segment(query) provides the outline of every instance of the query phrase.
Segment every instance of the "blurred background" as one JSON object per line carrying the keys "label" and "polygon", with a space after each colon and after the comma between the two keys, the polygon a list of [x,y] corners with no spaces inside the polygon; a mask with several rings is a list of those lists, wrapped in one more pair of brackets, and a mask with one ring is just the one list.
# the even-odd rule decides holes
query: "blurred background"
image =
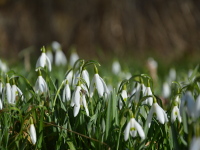
{"label": "blurred background", "polygon": [[40,49],[43,45],[48,46],[53,41],[57,41],[62,45],[62,49],[68,57],[70,54],[70,48],[74,46],[81,58],[89,59],[96,58],[102,61],[107,60],[113,57],[129,60],[137,59],[142,61],[150,56],[154,57],[167,64],[180,61],[198,61],[200,52],[200,1],[192,0],[122,0],[83,0],[34,0],[30,1],[26,0],[0,0],[0,58],[15,62],[18,58],[19,52],[25,49],[31,49],[31,56],[39,57]]}

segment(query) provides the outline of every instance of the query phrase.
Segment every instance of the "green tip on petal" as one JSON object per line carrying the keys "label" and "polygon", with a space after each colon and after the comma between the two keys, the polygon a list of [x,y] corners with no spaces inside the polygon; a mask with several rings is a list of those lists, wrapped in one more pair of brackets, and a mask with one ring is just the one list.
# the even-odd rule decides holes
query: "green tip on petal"
{"label": "green tip on petal", "polygon": [[13,77],[12,79],[13,83],[13,85],[15,85],[15,81]]}
{"label": "green tip on petal", "polygon": [[67,79],[65,83],[68,84],[68,80]]}

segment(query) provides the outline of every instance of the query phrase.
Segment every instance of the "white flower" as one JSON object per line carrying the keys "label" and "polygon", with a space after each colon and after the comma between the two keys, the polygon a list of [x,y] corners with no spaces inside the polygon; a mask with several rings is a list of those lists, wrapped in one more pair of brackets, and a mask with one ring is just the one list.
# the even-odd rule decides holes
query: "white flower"
{"label": "white flower", "polygon": [[196,100],[196,117],[199,117],[200,115],[200,95],[199,95]]}
{"label": "white flower", "polygon": [[164,98],[168,98],[170,96],[171,92],[171,90],[169,84],[166,82],[164,82],[163,85],[163,94],[162,94]]}
{"label": "white flower", "polygon": [[34,124],[31,124],[30,127],[30,131],[29,129],[30,135],[31,140],[32,142],[34,146],[37,140],[36,133],[36,132]]}
{"label": "white flower", "polygon": [[178,106],[174,106],[171,113],[171,122],[175,122],[176,118],[177,118],[179,122],[182,122],[182,117],[181,119],[180,112]]}
{"label": "white flower", "polygon": [[52,65],[53,61],[53,56],[52,51],[48,50],[46,53],[46,54],[49,59]]}
{"label": "white flower", "polygon": [[185,103],[186,105],[186,110],[189,116],[193,118],[196,118],[196,114],[197,116],[196,111],[196,104],[191,92],[189,91],[187,91],[181,100],[180,109],[182,115],[182,112],[185,108]]}
{"label": "white flower", "polygon": [[92,97],[95,89],[96,88],[98,93],[100,97],[102,97],[104,93],[110,94],[109,93],[109,91],[104,81],[99,75],[100,74],[96,73],[93,78],[91,82],[90,89],[90,97]]}
{"label": "white flower", "polygon": [[116,75],[118,75],[121,71],[121,67],[119,61],[114,61],[112,64],[112,72]]}
{"label": "white flower", "polygon": [[34,89],[37,94],[47,93],[48,91],[48,87],[46,83],[46,82],[41,75],[39,75],[36,81]]}
{"label": "white flower", "polygon": [[41,55],[38,59],[36,65],[36,70],[37,72],[39,67],[45,68],[43,67],[47,66],[49,71],[51,71],[51,63],[45,52],[44,47]]}
{"label": "white flower", "polygon": [[14,104],[16,100],[16,97],[19,93],[19,95],[23,101],[23,95],[21,90],[14,84],[13,84],[11,88],[11,103],[13,103]]}
{"label": "white flower", "polygon": [[71,106],[74,107],[74,111],[73,114],[74,112],[74,117],[76,117],[78,115],[80,108],[81,105],[83,105],[85,109],[87,116],[89,116],[89,112],[87,106],[86,100],[85,98],[85,94],[83,93],[81,93],[81,85],[77,85],[72,96]]}
{"label": "white flower", "polygon": [[191,141],[189,150],[200,150],[200,137],[193,137],[192,141]]}
{"label": "white flower", "polygon": [[142,128],[139,123],[134,119],[136,118],[131,118],[126,127],[124,133],[124,140],[127,141],[129,137],[129,133],[132,137],[135,137],[137,134],[138,131],[140,137],[142,138],[140,139],[145,139],[145,134]]}
{"label": "white flower", "polygon": [[150,87],[146,87],[146,90],[144,95],[146,96],[150,96],[152,97],[148,97],[143,103],[143,104],[147,104],[151,106],[152,106],[153,100],[153,96],[152,98],[153,95]]}
{"label": "white flower", "polygon": [[62,53],[64,52],[60,50],[56,50],[55,53],[55,65],[58,66],[63,65],[63,66],[67,64],[67,59],[64,53]]}
{"label": "white flower", "polygon": [[8,67],[7,67],[6,63],[5,63],[0,60],[0,70],[3,72],[7,72],[8,71]]}
{"label": "white flower", "polygon": [[150,129],[151,123],[151,122],[153,115],[156,115],[157,120],[162,124],[165,124],[163,123],[168,122],[167,114],[166,113],[157,103],[158,102],[154,103],[152,104],[154,105],[152,105],[149,113],[147,119],[147,123],[146,123]]}
{"label": "white flower", "polygon": [[3,90],[3,84],[0,80],[0,94],[2,94]]}
{"label": "white flower", "polygon": [[[128,97],[127,92],[124,88],[121,93],[121,95],[124,101],[126,102],[126,101]],[[119,102],[119,109],[121,110],[123,106],[123,103],[120,97]]]}
{"label": "white flower", "polygon": [[71,66],[75,65],[74,64],[79,58],[78,53],[77,55],[76,51],[73,51],[71,54],[70,59],[70,63],[69,61],[70,65]]}
{"label": "white flower", "polygon": [[10,105],[12,103],[11,98],[11,87],[10,83],[6,83],[6,86],[4,88],[2,98],[3,96],[3,100],[7,100],[7,101]]}
{"label": "white flower", "polygon": [[71,70],[66,77],[66,81],[67,79],[70,85],[71,84],[73,76],[73,70]]}
{"label": "white flower", "polygon": [[65,85],[63,92],[62,99],[63,102],[66,102],[66,99],[68,102],[71,98],[71,91],[67,80],[64,82],[66,82]]}
{"label": "white flower", "polygon": [[82,77],[85,81],[86,82],[88,87],[90,86],[90,82],[89,75],[88,71],[85,69],[83,69],[82,73]]}
{"label": "white flower", "polygon": [[0,99],[0,110],[4,109],[3,108],[3,104],[1,98]]}

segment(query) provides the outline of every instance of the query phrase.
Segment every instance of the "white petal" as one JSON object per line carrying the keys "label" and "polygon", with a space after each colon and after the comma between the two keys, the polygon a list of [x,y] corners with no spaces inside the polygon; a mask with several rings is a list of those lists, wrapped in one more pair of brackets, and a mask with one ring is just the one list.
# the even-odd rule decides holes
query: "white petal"
{"label": "white petal", "polygon": [[70,66],[73,66],[75,62],[79,59],[79,57],[76,52],[73,52],[70,57]]}
{"label": "white petal", "polygon": [[199,137],[197,138],[198,137],[193,137],[192,141],[191,141],[189,150],[200,150],[200,138]]}
{"label": "white petal", "polygon": [[30,127],[30,137],[33,144],[35,145],[36,141],[37,141],[36,132],[35,128],[33,124],[31,124]]}
{"label": "white petal", "polygon": [[134,125],[139,134],[142,139],[146,138],[145,137],[145,134],[142,128],[139,123],[135,120]]}
{"label": "white petal", "polygon": [[164,124],[165,120],[165,115],[164,117],[163,109],[156,103],[153,104],[154,111],[156,114],[158,121],[162,124]]}
{"label": "white petal", "polygon": [[36,71],[38,71],[37,67],[38,68],[41,67],[45,68],[44,67],[46,63],[46,54],[44,53],[42,53],[38,59],[36,65]]}
{"label": "white petal", "polygon": [[103,79],[99,76],[99,80],[100,79],[102,83],[104,88],[104,92],[108,94],[110,93],[110,92],[106,84]]}
{"label": "white petal", "polygon": [[177,106],[176,106],[174,107],[173,108],[171,114],[171,122],[175,122],[175,121],[177,117],[176,113],[177,115],[177,108],[176,110]]}
{"label": "white petal", "polygon": [[124,140],[127,141],[129,137],[130,127],[130,121],[129,121],[124,131]]}
{"label": "white petal", "polygon": [[0,110],[4,109],[3,108],[3,104],[1,98],[0,99]]}
{"label": "white petal", "polygon": [[87,84],[88,88],[90,85],[89,74],[87,70],[83,70],[82,75],[83,80],[84,79]]}
{"label": "white petal", "polygon": [[17,90],[19,94],[20,97],[21,95],[21,100],[23,100],[24,99],[22,91],[17,87]]}
{"label": "white petal", "polygon": [[64,51],[58,50],[55,52],[55,64],[56,66],[65,65],[67,64],[67,60],[65,54],[62,52]]}
{"label": "white petal", "polygon": [[76,105],[80,105],[80,93],[81,87],[79,86],[77,86],[74,91],[72,97],[71,106],[74,106],[74,103]]}
{"label": "white petal", "polygon": [[74,116],[75,118],[78,114],[80,109],[80,105],[74,105]]}
{"label": "white petal", "polygon": [[194,116],[199,117],[200,115],[200,95],[199,95],[196,100],[196,115]]}
{"label": "white petal", "polygon": [[6,96],[8,103],[12,103],[12,99],[10,98],[12,98],[11,93],[11,88],[10,83],[6,83]]}
{"label": "white petal", "polygon": [[127,91],[126,90],[122,90],[122,91],[121,95],[124,100],[127,99],[128,95],[127,97]]}
{"label": "white petal", "polygon": [[16,98],[16,94],[17,90],[16,85],[12,85],[11,90],[11,103],[13,103],[14,105]]}
{"label": "white petal", "polygon": [[95,74],[95,78],[94,82],[95,80],[95,85],[97,90],[100,97],[102,97],[104,93],[104,87],[102,81],[101,82],[100,78],[98,74]]}
{"label": "white petal", "polygon": [[51,62],[49,58],[48,59],[48,55],[47,57],[45,53],[46,60],[46,64],[50,72],[51,70]]}
{"label": "white petal", "polygon": [[89,113],[86,100],[85,97],[85,95],[83,95],[82,100],[83,105],[85,109],[87,116],[89,116]]}

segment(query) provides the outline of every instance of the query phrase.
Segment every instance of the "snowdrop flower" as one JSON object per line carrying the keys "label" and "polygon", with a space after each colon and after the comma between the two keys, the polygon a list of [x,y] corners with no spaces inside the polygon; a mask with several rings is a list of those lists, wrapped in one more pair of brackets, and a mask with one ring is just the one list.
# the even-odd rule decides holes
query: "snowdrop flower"
{"label": "snowdrop flower", "polygon": [[[15,85],[15,81],[11,88],[11,103],[13,103],[14,104],[16,100],[16,96],[18,96],[18,94],[21,98],[21,100],[23,100],[23,96],[22,91]],[[13,81],[14,81],[14,80],[13,79]]]}
{"label": "snowdrop flower", "polygon": [[10,86],[8,75],[6,78],[6,86],[4,88],[2,98],[3,96],[3,100],[7,100],[7,101],[10,105],[12,103],[11,98],[12,97],[11,94],[11,84]]}
{"label": "snowdrop flower", "polygon": [[182,117],[181,119],[180,112],[178,106],[174,106],[171,113],[171,122],[175,122],[176,118],[177,118],[180,123],[182,122]]}
{"label": "snowdrop flower", "polygon": [[[195,118],[196,118],[196,108],[195,110],[196,106],[195,101],[193,97],[191,92],[189,91],[187,91],[184,95],[182,99],[181,98],[180,111],[182,115],[182,113],[185,109],[190,117]],[[185,108],[185,103],[186,105],[186,110]]]}
{"label": "snowdrop flower", "polygon": [[72,66],[76,63],[75,62],[79,59],[79,57],[75,50],[73,50],[70,57],[70,63],[69,61],[71,67]]}
{"label": "snowdrop flower", "polygon": [[31,117],[31,122],[29,130],[30,134],[31,142],[32,140],[33,145],[35,145],[37,140],[35,127],[33,123],[33,121]]}
{"label": "snowdrop flower", "polygon": [[149,80],[148,79],[148,84],[146,88],[145,94],[143,95],[148,96],[150,96],[152,97],[148,97],[143,103],[143,104],[147,104],[151,106],[152,106],[153,102],[153,98],[152,95],[153,96],[150,85]]}
{"label": "snowdrop flower", "polygon": [[191,141],[189,150],[200,150],[200,137],[193,137],[192,141]]}
{"label": "snowdrop flower", "polygon": [[106,93],[109,94],[109,90],[108,90],[107,86],[102,78],[99,76],[98,71],[95,65],[95,74],[91,82],[90,89],[90,97],[92,97],[94,93],[95,88],[96,89],[98,93],[98,94],[101,98],[105,92]]}
{"label": "snowdrop flower", "polygon": [[171,92],[171,90],[169,84],[166,82],[164,82],[163,85],[163,94],[162,94],[164,98],[168,98],[170,96]]}
{"label": "snowdrop flower", "polygon": [[153,100],[153,96],[152,98],[153,95],[150,87],[148,87],[150,86],[146,87],[146,90],[144,95],[146,96],[150,96],[152,97],[148,97],[143,103],[143,104],[147,104],[151,106],[152,106]]}
{"label": "snowdrop flower", "polygon": [[68,80],[63,81],[65,82],[65,86],[63,91],[62,100],[64,102],[69,101],[71,98],[71,92],[68,82]]}
{"label": "snowdrop flower", "polygon": [[53,55],[51,50],[47,50],[46,54],[49,59],[52,65],[53,61]]}
{"label": "snowdrop flower", "polygon": [[1,98],[0,99],[0,110],[4,109],[3,108],[3,104]]}
{"label": "snowdrop flower", "polygon": [[118,75],[121,71],[121,67],[119,61],[115,60],[112,64],[112,72],[116,75]]}
{"label": "snowdrop flower", "polygon": [[81,88],[82,90],[81,86],[80,81],[79,81],[73,93],[72,97],[71,106],[74,107],[74,111],[73,113],[75,118],[78,114],[80,109],[80,107],[83,105],[84,106],[87,116],[89,116],[89,113],[86,100],[85,95],[82,91],[81,93]]}
{"label": "snowdrop flower", "polygon": [[55,52],[55,64],[56,66],[65,65],[67,64],[67,59],[65,55],[61,49],[61,45],[57,42],[55,41],[53,42],[52,43],[52,47]]}
{"label": "snowdrop flower", "polygon": [[41,94],[44,93],[44,94],[48,92],[48,87],[45,80],[43,78],[41,74],[41,72],[39,69],[38,73],[38,77],[36,81],[34,89],[37,94]]}
{"label": "snowdrop flower", "polygon": [[135,137],[137,134],[138,131],[140,137],[142,138],[140,139],[145,139],[145,134],[142,128],[139,123],[134,119],[136,118],[131,118],[126,127],[124,133],[124,140],[127,141],[129,137],[129,133],[132,137]]}
{"label": "snowdrop flower", "polygon": [[7,67],[6,63],[5,63],[0,60],[0,70],[3,72],[7,72],[8,71],[8,67]]}
{"label": "snowdrop flower", "polygon": [[72,70],[67,74],[66,79],[66,81],[67,79],[70,85],[72,82],[73,74],[73,70]]}
{"label": "snowdrop flower", "polygon": [[36,65],[36,70],[37,72],[39,67],[45,68],[43,67],[47,66],[49,71],[51,71],[51,63],[45,52],[45,48],[43,46],[42,51],[42,53],[40,57],[38,59]]}
{"label": "snowdrop flower", "polygon": [[90,82],[89,75],[88,71],[85,69],[83,69],[82,73],[82,77],[85,81],[88,87],[90,86]]}
{"label": "snowdrop flower", "polygon": [[[124,85],[121,93],[121,97],[122,97],[124,102],[126,102],[128,97],[126,89],[126,85]],[[121,110],[123,106],[123,103],[120,97],[119,102],[119,106],[120,110]]]}
{"label": "snowdrop flower", "polygon": [[199,117],[200,115],[200,95],[199,95],[196,100],[196,117]]}
{"label": "snowdrop flower", "polygon": [[3,84],[0,79],[0,96],[2,94],[3,90]]}
{"label": "snowdrop flower", "polygon": [[153,115],[155,115],[158,121],[162,124],[165,124],[163,123],[168,122],[168,120],[166,112],[160,107],[156,101],[155,97],[154,100],[153,105],[152,105],[149,113],[147,119],[147,124],[150,129],[151,123],[151,122]]}

